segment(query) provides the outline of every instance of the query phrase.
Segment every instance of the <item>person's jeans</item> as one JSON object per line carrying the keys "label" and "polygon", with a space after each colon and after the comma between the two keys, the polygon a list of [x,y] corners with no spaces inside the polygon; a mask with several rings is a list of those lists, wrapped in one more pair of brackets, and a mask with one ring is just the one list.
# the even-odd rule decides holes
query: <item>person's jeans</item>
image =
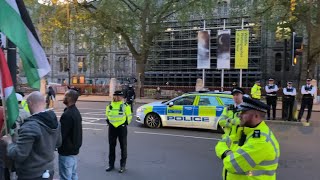
{"label": "person's jeans", "polygon": [[65,156],[59,155],[59,170],[60,180],[78,180],[78,176],[76,171],[77,169],[77,157],[72,155],[68,156]]}

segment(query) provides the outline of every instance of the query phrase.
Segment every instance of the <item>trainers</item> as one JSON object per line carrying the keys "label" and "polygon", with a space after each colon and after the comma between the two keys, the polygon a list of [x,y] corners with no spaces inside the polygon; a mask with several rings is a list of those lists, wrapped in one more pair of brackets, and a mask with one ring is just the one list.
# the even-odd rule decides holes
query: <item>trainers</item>
{"label": "trainers", "polygon": [[107,173],[108,172],[113,170],[115,168],[112,166],[110,166],[106,168]]}
{"label": "trainers", "polygon": [[125,167],[121,167],[119,171],[119,173],[122,173],[126,171]]}

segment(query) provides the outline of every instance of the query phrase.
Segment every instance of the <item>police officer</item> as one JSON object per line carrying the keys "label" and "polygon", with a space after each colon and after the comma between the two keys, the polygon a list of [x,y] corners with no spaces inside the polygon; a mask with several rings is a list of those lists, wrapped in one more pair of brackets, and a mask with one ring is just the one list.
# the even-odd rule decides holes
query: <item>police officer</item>
{"label": "police officer", "polygon": [[316,92],[316,88],[315,87],[311,85],[311,79],[307,79],[306,81],[306,85],[303,85],[301,89],[302,98],[302,102],[298,118],[298,122],[299,120],[300,122],[303,115],[306,105],[308,109],[307,120],[306,118],[307,122],[303,125],[308,126],[310,126],[309,121],[311,117],[312,108],[313,106],[313,102],[314,96]]}
{"label": "police officer", "polygon": [[260,80],[259,80],[255,82],[255,84],[251,89],[251,96],[253,99],[260,100],[261,98],[261,84]]}
{"label": "police officer", "polygon": [[[274,79],[270,78],[269,81],[268,85],[265,86],[266,94],[267,92],[266,97],[267,104],[271,110],[272,107],[273,114],[273,118],[275,121],[276,117],[276,113],[277,97],[277,91],[279,90],[278,86],[274,84]],[[270,110],[268,110],[267,115],[269,121],[270,119]]]}
{"label": "police officer", "polygon": [[119,173],[123,173],[126,169],[125,170],[127,155],[127,125],[130,124],[132,117],[131,109],[129,105],[123,102],[123,92],[121,91],[115,91],[114,95],[113,100],[110,105],[109,104],[106,108],[106,112],[107,122],[109,125],[109,167],[106,168],[107,173],[108,172],[114,169],[115,157],[116,159],[115,151],[117,138],[119,138],[120,147],[121,149],[121,153],[120,168]]}
{"label": "police officer", "polygon": [[292,86],[292,82],[290,81],[287,82],[287,87],[285,88],[283,88],[283,95],[284,93],[283,100],[283,106],[284,112],[283,110],[284,116],[282,117],[286,120],[291,121],[293,120],[292,115],[293,117],[293,109],[296,93],[296,89]]}
{"label": "police officer", "polygon": [[131,84],[129,84],[128,89],[127,89],[125,94],[124,94],[126,101],[126,103],[130,105],[132,113],[133,111],[133,103],[135,99],[135,92],[133,88],[133,85]]}
{"label": "police officer", "polygon": [[19,94],[23,97],[23,98],[20,104],[21,104],[22,108],[27,112],[30,113],[27,102],[24,98],[25,97],[24,93],[20,92],[16,92]]}
{"label": "police officer", "polygon": [[243,127],[243,131],[237,147],[232,149],[228,145],[224,137],[215,147],[217,156],[223,160],[224,167],[227,171],[225,177],[233,180],[241,179],[252,180],[276,180],[276,171],[278,167],[278,163],[280,154],[279,143],[274,135],[263,119],[269,107],[265,104],[256,100],[244,97],[242,102],[239,107],[241,123],[239,125]]}
{"label": "police officer", "polygon": [[[244,92],[242,88],[236,87],[230,92],[233,96],[234,104],[232,104],[224,108],[222,115],[220,116],[218,121],[220,126],[222,127],[224,131],[224,135],[222,136],[227,142],[230,148],[231,149],[235,148],[237,145],[241,135],[241,128],[239,128],[240,123],[240,119],[238,115],[239,114],[238,107],[243,101],[243,98]],[[225,168],[224,170],[223,168],[223,176],[225,179],[226,172]],[[230,140],[233,139],[233,141]]]}
{"label": "police officer", "polygon": [[237,131],[237,127],[240,123],[240,120],[238,116],[238,110],[237,112],[238,107],[242,102],[244,92],[242,88],[237,87],[233,89],[231,93],[233,96],[234,104],[228,105],[230,106],[225,107],[218,121],[220,126],[224,129],[225,135],[230,135],[236,132]]}

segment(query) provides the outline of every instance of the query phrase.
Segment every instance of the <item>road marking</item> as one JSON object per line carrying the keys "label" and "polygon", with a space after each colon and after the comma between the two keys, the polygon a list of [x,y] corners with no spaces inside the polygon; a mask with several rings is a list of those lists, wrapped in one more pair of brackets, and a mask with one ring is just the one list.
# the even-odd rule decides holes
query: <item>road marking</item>
{"label": "road marking", "polygon": [[214,138],[204,137],[192,136],[188,136],[182,135],[172,134],[158,133],[146,132],[138,131],[134,131],[134,133],[141,134],[145,134],[156,135],[169,136],[178,137],[191,138],[198,139],[213,140],[219,141],[222,139]]}
{"label": "road marking", "polygon": [[100,131],[104,129],[102,129],[90,128],[82,128],[85,130],[95,130]]}
{"label": "road marking", "polygon": [[[99,118],[87,117],[82,117],[83,120],[93,120],[98,121],[102,119],[103,118]],[[57,118],[60,118],[62,116],[57,116]]]}
{"label": "road marking", "polygon": [[90,113],[92,112],[88,113],[82,113],[80,114],[85,114],[97,116],[105,116],[105,112],[104,114],[95,114],[94,112]]}
{"label": "road marking", "polygon": [[109,124],[96,123],[86,122],[82,122],[82,124],[87,125],[95,125],[106,126]]}

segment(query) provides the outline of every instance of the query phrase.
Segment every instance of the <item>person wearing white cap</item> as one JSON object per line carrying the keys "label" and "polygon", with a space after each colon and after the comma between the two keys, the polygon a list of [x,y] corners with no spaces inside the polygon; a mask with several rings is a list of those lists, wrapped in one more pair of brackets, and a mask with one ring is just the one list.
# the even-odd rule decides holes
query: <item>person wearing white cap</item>
{"label": "person wearing white cap", "polygon": [[24,120],[31,116],[29,112],[28,112],[22,107],[21,102],[24,100],[21,94],[17,93],[16,92],[16,97],[18,101],[19,107],[19,115],[15,125],[17,127],[12,128],[15,130],[14,136],[17,136],[17,132],[21,125],[23,124]]}

